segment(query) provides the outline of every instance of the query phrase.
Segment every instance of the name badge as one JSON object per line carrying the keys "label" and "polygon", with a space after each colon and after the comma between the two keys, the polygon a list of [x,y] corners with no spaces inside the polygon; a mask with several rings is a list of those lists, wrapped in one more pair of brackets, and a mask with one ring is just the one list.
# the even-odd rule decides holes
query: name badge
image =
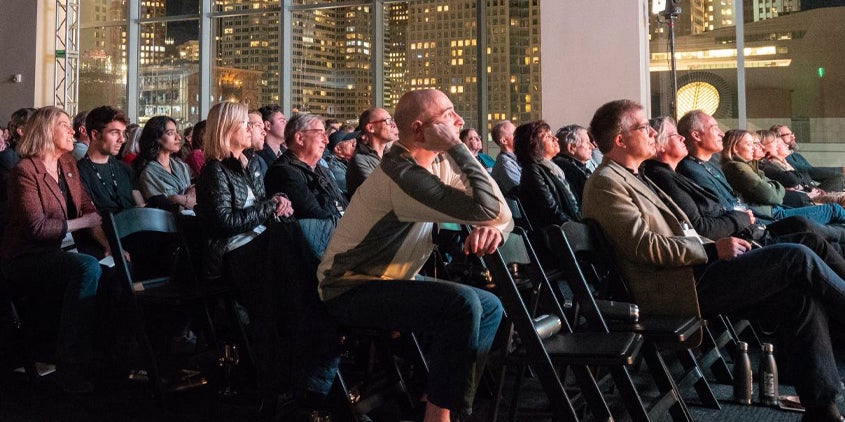
{"label": "name badge", "polygon": [[682,231],[684,236],[687,237],[693,237],[699,241],[700,243],[704,243],[703,242],[701,238],[693,227],[691,227],[688,223],[684,222],[682,225]]}

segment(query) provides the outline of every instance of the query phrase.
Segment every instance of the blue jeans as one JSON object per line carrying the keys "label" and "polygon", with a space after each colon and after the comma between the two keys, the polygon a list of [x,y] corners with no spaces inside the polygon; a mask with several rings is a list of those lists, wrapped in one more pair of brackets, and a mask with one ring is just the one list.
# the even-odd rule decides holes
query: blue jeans
{"label": "blue jeans", "polygon": [[470,413],[478,381],[503,314],[501,303],[494,294],[470,286],[444,281],[372,280],[326,302],[330,314],[345,325],[377,328],[389,330],[426,332],[434,336],[428,355],[430,372],[428,391],[428,400],[435,405],[457,412]]}
{"label": "blue jeans", "polygon": [[96,294],[102,270],[97,259],[89,255],[60,251],[24,255],[2,261],[2,269],[5,280],[16,294],[58,297],[62,298],[57,348],[57,355],[61,363],[70,364],[84,363],[91,359],[96,303]]}
{"label": "blue jeans", "polygon": [[719,260],[708,264],[697,281],[700,308],[706,317],[721,313],[745,317],[762,322],[768,327],[770,323],[777,327],[777,353],[782,373],[795,381],[797,391],[803,404],[811,406],[822,406],[832,403],[839,388],[841,378],[834,359],[828,328],[828,316],[845,323],[845,281],[806,246],[794,244],[776,244],[748,252],[730,261]]}
{"label": "blue jeans", "polygon": [[831,203],[795,208],[785,208],[781,206],[774,206],[772,209],[772,216],[777,220],[793,216],[803,216],[817,223],[825,225],[832,223],[845,223],[845,209],[838,204]]}

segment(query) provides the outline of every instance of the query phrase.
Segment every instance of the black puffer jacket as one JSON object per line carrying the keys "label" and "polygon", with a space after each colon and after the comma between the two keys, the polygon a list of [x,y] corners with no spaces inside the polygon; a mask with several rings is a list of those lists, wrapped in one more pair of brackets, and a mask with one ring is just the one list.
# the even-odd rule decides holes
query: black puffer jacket
{"label": "black puffer jacket", "polygon": [[[258,163],[259,157],[248,154],[249,159],[247,169],[243,168],[239,160],[230,157],[222,161],[216,160],[207,161],[196,181],[197,201],[195,211],[204,224],[211,240],[212,262],[221,257],[232,237],[252,230],[256,227],[267,222],[274,215],[275,203],[270,199],[265,198],[265,190]],[[255,203],[249,207],[245,206],[248,195],[248,188],[251,188],[256,198]]]}

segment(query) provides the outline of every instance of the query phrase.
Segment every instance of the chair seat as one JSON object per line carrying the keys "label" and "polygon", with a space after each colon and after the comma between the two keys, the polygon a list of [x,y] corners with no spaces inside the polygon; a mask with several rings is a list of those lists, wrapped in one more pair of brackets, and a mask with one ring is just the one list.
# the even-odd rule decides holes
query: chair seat
{"label": "chair seat", "polygon": [[[599,333],[590,332],[586,333],[562,333],[543,340],[544,347],[552,360],[574,365],[631,365],[636,359],[643,342],[643,337],[635,333]],[[510,356],[518,360],[527,356],[523,348],[519,348]]]}
{"label": "chair seat", "polygon": [[682,343],[687,341],[697,332],[703,328],[704,321],[696,317],[650,316],[644,316],[636,323],[632,323],[613,321],[608,321],[609,328],[613,331],[632,331],[643,335],[648,341],[652,341],[658,343]]}

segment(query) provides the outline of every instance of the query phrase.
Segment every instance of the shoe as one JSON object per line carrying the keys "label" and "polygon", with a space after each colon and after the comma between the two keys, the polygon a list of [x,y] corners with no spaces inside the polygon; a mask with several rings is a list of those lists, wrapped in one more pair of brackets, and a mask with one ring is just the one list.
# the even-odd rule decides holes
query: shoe
{"label": "shoe", "polygon": [[61,364],[56,369],[56,380],[58,385],[65,393],[74,394],[88,394],[94,391],[94,384],[87,380],[83,374],[84,372],[81,365],[77,364]]}

